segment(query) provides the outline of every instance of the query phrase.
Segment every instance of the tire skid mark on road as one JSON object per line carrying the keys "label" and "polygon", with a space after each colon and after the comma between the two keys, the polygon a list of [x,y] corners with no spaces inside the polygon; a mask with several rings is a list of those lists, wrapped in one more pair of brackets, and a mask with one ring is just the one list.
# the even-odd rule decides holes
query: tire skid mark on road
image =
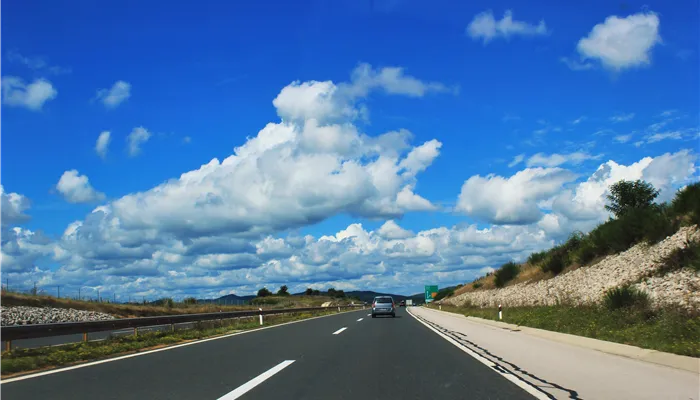
{"label": "tire skid mark on road", "polygon": [[[476,353],[492,362],[494,364],[493,368],[504,374],[509,374],[540,392],[551,399],[556,399],[555,396],[539,388],[537,384],[530,382],[520,375],[521,374],[531,378],[543,385],[551,387],[562,391],[568,393],[568,398],[574,400],[583,400],[575,390],[566,388],[562,386],[539,377],[527,371],[495,354],[473,342],[467,339],[467,335],[460,332],[452,331],[412,313],[414,317],[427,324]],[[514,370],[517,374],[501,364],[505,364]]]}

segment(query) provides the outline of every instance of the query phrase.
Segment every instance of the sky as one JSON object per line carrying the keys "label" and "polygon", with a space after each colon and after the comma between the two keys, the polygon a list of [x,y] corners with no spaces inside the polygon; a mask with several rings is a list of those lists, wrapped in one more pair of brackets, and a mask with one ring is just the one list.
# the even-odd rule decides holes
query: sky
{"label": "sky", "polygon": [[36,286],[49,294],[96,296],[97,291],[115,299],[195,296],[201,298],[251,294],[261,288],[372,290],[405,294],[420,293],[427,284],[446,286],[468,282],[511,260],[523,261],[530,253],[555,246],[575,230],[586,232],[610,216],[604,208],[608,186],[622,179],[645,179],[661,191],[659,201],[670,200],[678,189],[700,178],[698,1],[558,2],[475,2],[384,0],[350,1],[163,2],[123,1],[116,2],[23,0],[2,2],[1,80],[2,282],[19,291]]}

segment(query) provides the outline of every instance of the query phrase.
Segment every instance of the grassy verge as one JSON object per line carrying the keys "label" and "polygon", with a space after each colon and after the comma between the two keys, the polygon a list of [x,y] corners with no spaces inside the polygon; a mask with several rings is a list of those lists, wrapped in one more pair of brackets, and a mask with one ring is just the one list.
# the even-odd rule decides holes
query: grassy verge
{"label": "grassy verge", "polygon": [[[234,319],[221,322],[217,321],[202,322],[196,329],[178,330],[171,332],[155,332],[141,333],[137,336],[132,335],[113,337],[103,341],[71,344],[63,346],[45,347],[30,349],[17,349],[2,353],[0,370],[3,378],[19,373],[68,365],[146,350],[245,330],[251,330],[260,327],[256,317],[247,319]],[[337,313],[337,311],[330,310],[326,311],[275,315],[265,317],[265,326],[273,325],[312,317]]]}
{"label": "grassy verge", "polygon": [[[543,306],[539,307],[519,307],[503,309],[503,322],[620,343],[687,356],[700,357],[700,315],[693,315],[674,309],[665,309],[653,311],[634,309],[609,310],[603,307],[591,306]],[[485,319],[498,320],[498,312],[496,308],[457,307],[442,305],[442,310]]]}

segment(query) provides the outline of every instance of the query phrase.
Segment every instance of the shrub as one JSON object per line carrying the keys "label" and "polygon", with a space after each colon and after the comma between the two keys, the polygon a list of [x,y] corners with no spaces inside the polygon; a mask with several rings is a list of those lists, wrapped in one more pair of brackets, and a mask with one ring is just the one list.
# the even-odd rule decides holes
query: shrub
{"label": "shrub", "polygon": [[197,304],[197,302],[196,298],[192,297],[188,297],[183,300],[184,305],[185,304],[190,305]]}
{"label": "shrub", "polygon": [[597,249],[593,241],[590,237],[586,237],[580,244],[576,250],[572,252],[571,257],[574,261],[581,265],[587,264],[593,260],[598,254]]}
{"label": "shrub", "polygon": [[609,187],[610,193],[607,197],[609,204],[604,207],[618,218],[619,218],[631,211],[637,209],[653,208],[654,202],[659,193],[650,183],[641,180],[631,181],[620,180]]}
{"label": "shrub", "polygon": [[543,261],[546,257],[548,252],[544,251],[539,251],[541,252],[536,252],[531,254],[528,258],[527,261],[530,265],[534,265],[538,264]]}
{"label": "shrub", "polygon": [[665,273],[682,269],[687,268],[700,273],[700,243],[693,241],[686,241],[685,247],[676,249],[660,260],[663,265],[658,272],[663,275]]}
{"label": "shrub", "polygon": [[433,299],[436,301],[453,295],[454,293],[454,288],[446,288],[439,290],[435,298]]}
{"label": "shrub", "polygon": [[265,296],[261,297],[257,297],[251,300],[251,304],[256,305],[272,305],[279,304],[282,300],[283,299],[272,297]]}
{"label": "shrub", "polygon": [[155,305],[171,308],[174,306],[174,302],[172,298],[162,298],[155,301]]}
{"label": "shrub", "polygon": [[700,182],[695,182],[678,191],[671,203],[671,208],[673,213],[678,216],[683,216],[687,215],[691,224],[695,224],[700,225]]}
{"label": "shrub", "polygon": [[613,288],[607,291],[604,296],[604,305],[610,310],[616,310],[624,308],[637,308],[644,309],[648,308],[649,303],[649,299],[646,293],[637,290],[631,286],[623,286],[619,287]]}
{"label": "shrub", "polygon": [[565,266],[569,265],[576,261],[573,255],[578,250],[585,238],[585,235],[579,231],[574,231],[569,237],[565,243],[561,246],[561,250],[563,253],[563,261]]}
{"label": "shrub", "polygon": [[678,229],[680,225],[679,220],[673,217],[670,207],[663,205],[656,210],[651,210],[646,213],[646,218],[643,222],[644,240],[651,244],[655,244],[669,236],[673,235]]}
{"label": "shrub", "polygon": [[289,295],[288,288],[286,285],[282,285],[279,290],[278,289],[277,295],[282,296],[287,296]]}
{"label": "shrub", "polygon": [[305,295],[310,296],[312,296],[314,294],[314,290],[311,288],[307,288],[305,292]]}
{"label": "shrub", "polygon": [[266,287],[262,288],[257,292],[257,297],[264,297],[271,296],[272,294]]}
{"label": "shrub", "polygon": [[477,289],[483,286],[483,283],[481,282],[473,282],[472,285],[473,288],[476,289]]}
{"label": "shrub", "polygon": [[555,275],[559,274],[566,266],[566,254],[564,250],[559,247],[555,247],[548,255],[545,259],[540,266],[543,272],[551,272]]}
{"label": "shrub", "polygon": [[497,270],[494,273],[494,282],[496,287],[500,288],[504,286],[508,282],[515,278],[519,274],[520,270],[520,266],[512,261],[503,265]]}

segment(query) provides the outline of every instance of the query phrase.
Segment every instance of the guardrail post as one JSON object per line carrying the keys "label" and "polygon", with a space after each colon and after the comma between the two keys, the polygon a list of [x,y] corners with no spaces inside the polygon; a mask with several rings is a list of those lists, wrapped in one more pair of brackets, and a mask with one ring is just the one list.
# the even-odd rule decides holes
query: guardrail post
{"label": "guardrail post", "polygon": [[259,322],[261,326],[263,325],[263,321],[262,308],[259,308],[260,313],[259,318]]}
{"label": "guardrail post", "polygon": [[138,327],[135,327],[134,330],[134,336],[137,337],[138,335]]}
{"label": "guardrail post", "polygon": [[86,342],[88,341],[88,334],[89,333],[85,332],[83,334],[83,340],[81,341]]}
{"label": "guardrail post", "polygon": [[174,324],[171,324],[171,332],[174,332],[175,328],[174,329]]}
{"label": "guardrail post", "polygon": [[498,310],[499,320],[502,320],[502,306],[500,303],[498,306]]}
{"label": "guardrail post", "polygon": [[6,340],[5,351],[11,351],[11,340]]}
{"label": "guardrail post", "polygon": [[338,307],[338,312],[342,311],[341,310],[341,308],[339,305]]}

